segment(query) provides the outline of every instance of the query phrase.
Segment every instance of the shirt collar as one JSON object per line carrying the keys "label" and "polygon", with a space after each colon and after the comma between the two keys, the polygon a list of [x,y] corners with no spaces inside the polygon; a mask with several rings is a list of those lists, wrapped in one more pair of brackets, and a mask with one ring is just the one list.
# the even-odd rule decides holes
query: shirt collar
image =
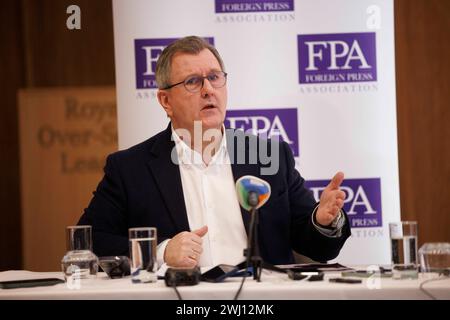
{"label": "shirt collar", "polygon": [[[206,167],[201,154],[197,151],[193,149],[184,142],[176,132],[171,124],[172,139],[175,143],[176,148],[179,162],[183,165],[197,165],[202,167]],[[228,157],[227,145],[226,136],[226,130],[224,125],[222,123],[222,138],[219,147],[217,151],[212,158],[208,166],[219,164],[224,164]]]}

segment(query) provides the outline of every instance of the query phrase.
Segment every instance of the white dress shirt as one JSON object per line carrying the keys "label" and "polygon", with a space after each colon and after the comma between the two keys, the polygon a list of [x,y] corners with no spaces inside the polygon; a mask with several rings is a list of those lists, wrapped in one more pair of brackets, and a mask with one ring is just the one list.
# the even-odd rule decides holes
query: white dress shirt
{"label": "white dress shirt", "polygon": [[[247,246],[247,237],[235,189],[235,184],[226,143],[226,138],[222,138],[218,149],[208,165],[204,164],[200,153],[190,148],[176,133],[172,127],[172,134],[177,150],[182,186],[189,226],[191,231],[198,229],[207,224],[209,230],[203,238],[203,252],[199,261],[199,267],[214,266],[222,263],[235,265],[245,260],[243,251]],[[164,251],[169,239],[158,245],[158,262],[161,266],[163,260]]]}

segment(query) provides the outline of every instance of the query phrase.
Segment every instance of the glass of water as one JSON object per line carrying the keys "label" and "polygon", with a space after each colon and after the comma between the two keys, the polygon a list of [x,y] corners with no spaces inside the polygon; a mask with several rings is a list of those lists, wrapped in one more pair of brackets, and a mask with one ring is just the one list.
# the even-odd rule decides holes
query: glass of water
{"label": "glass of water", "polygon": [[391,256],[393,279],[400,279],[409,278],[416,279],[418,276],[418,267],[417,248],[418,244],[417,229],[417,221],[401,221],[399,222],[395,222],[389,223],[389,228],[391,244]]}
{"label": "glass of water", "polygon": [[78,226],[68,226],[66,229],[66,237],[67,251],[62,260],[61,265],[67,282],[70,282],[74,280],[94,278],[97,274],[98,268],[98,258],[92,251],[92,227],[88,225],[80,225]]}
{"label": "glass of water", "polygon": [[131,274],[133,283],[157,282],[157,271],[158,267],[157,260],[157,229],[152,227],[143,227],[139,228],[129,228],[129,248],[131,264]]}

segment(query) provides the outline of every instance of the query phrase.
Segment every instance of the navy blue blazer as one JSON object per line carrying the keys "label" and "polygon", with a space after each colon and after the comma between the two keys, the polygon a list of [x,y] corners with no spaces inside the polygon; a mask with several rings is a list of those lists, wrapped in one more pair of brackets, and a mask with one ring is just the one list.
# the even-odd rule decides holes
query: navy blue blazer
{"label": "navy blue blazer", "polygon": [[[171,153],[175,145],[171,138],[170,123],[167,129],[145,141],[126,150],[116,152],[108,156],[104,170],[105,173],[78,224],[93,225],[93,250],[98,256],[121,255],[128,255],[128,228],[147,226],[157,227],[159,243],[183,231],[190,231],[182,188],[179,167],[171,161]],[[249,164],[249,151],[254,145],[248,141],[257,137],[246,135],[245,152],[246,160],[244,164],[236,164],[238,143],[230,143],[230,139],[236,139],[245,134],[241,131],[227,130],[227,144],[232,162],[232,170],[235,181],[243,175],[253,175],[265,180],[271,185],[272,194],[269,200],[259,211],[259,240],[260,254],[264,261],[274,264],[285,264],[294,262],[292,250],[318,261],[327,261],[336,257],[350,233],[348,218],[340,237],[332,238],[323,235],[312,225],[311,216],[316,203],[311,192],[304,187],[304,180],[296,169],[292,151],[285,142],[269,142],[276,144],[276,149],[279,153],[279,171],[273,175],[261,175],[260,169],[265,166],[260,163]],[[242,218],[247,231],[249,227],[250,217],[248,212],[241,208]]]}

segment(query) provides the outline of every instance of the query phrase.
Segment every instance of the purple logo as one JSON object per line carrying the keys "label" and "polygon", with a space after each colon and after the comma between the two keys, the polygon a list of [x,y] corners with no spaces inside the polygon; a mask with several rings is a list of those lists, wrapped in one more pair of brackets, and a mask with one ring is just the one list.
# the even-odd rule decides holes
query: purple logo
{"label": "purple logo", "polygon": [[274,109],[230,110],[226,111],[225,126],[227,128],[241,129],[246,132],[251,132],[252,134],[259,135],[269,138],[277,137],[289,144],[293,152],[294,156],[299,156],[298,130],[297,113],[297,108],[286,108],[284,109]]}
{"label": "purple logo", "polygon": [[355,82],[377,81],[376,64],[376,40],[374,31],[369,33],[318,34],[304,35],[298,35],[299,75],[299,83],[303,84],[320,83]]}
{"label": "purple logo", "polygon": [[[340,189],[346,193],[346,199],[344,203],[344,210],[346,211],[350,221],[351,228],[357,228],[382,227],[381,197],[381,187],[379,178],[368,178],[366,179],[345,179],[341,185]],[[312,181],[306,181],[304,185],[312,191],[317,202],[319,200],[322,192],[328,184],[330,180],[316,180]]]}
{"label": "purple logo", "polygon": [[283,11],[294,11],[294,0],[215,0],[215,13],[232,13],[255,12]]}
{"label": "purple logo", "polygon": [[[136,89],[156,89],[157,87],[155,76],[156,63],[164,48],[179,38],[170,38],[166,39],[134,39],[135,49],[136,75]],[[211,38],[203,38],[214,46],[214,38],[210,37]]]}

